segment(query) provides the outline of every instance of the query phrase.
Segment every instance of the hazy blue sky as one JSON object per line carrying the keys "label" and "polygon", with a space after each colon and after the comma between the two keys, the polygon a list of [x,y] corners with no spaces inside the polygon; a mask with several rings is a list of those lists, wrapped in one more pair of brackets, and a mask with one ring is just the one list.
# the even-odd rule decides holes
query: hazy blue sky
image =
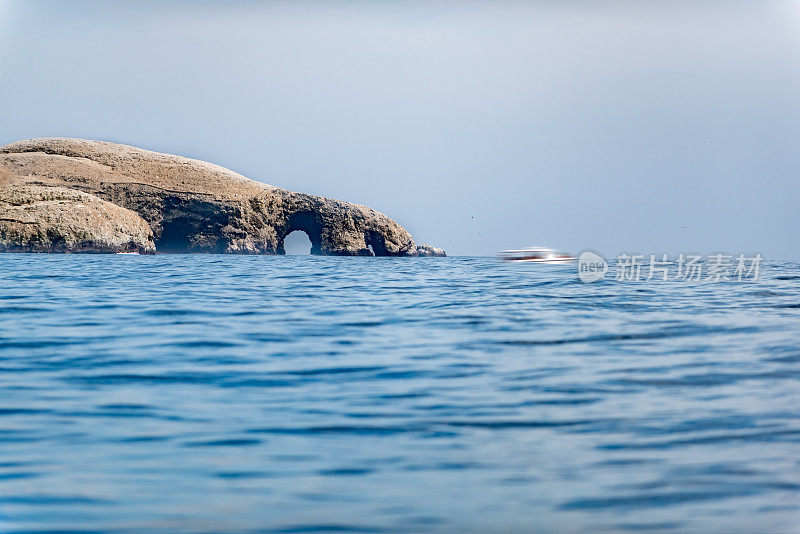
{"label": "hazy blue sky", "polygon": [[295,190],[366,204],[398,220],[420,241],[442,246],[454,255],[491,254],[503,248],[538,244],[576,252],[590,247],[612,257],[620,252],[760,252],[769,257],[800,257],[800,2],[750,1],[335,2],[57,2],[0,0],[0,144],[28,137],[67,136],[114,141],[216,162],[254,179]]}

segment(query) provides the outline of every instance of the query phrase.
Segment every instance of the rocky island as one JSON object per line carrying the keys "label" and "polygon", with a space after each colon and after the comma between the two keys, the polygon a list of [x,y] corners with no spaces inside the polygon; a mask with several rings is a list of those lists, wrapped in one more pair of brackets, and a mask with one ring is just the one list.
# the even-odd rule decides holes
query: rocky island
{"label": "rocky island", "polygon": [[427,245],[417,245],[402,226],[383,214],[365,206],[287,190],[255,181],[212,163],[113,143],[69,138],[38,138],[11,143],[0,147],[0,252],[91,252],[284,254],[284,238],[295,229],[306,232],[311,240],[311,254],[355,256],[445,256],[444,250]]}

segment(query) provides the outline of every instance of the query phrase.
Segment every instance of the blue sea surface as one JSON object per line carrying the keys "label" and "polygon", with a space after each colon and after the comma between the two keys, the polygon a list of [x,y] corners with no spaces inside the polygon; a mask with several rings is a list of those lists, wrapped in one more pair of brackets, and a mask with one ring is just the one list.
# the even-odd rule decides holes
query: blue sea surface
{"label": "blue sea surface", "polygon": [[574,266],[507,265],[490,258],[366,258],[182,255],[133,256],[1,254],[0,259],[0,532],[800,532],[800,263],[767,262],[758,282],[579,282]]}

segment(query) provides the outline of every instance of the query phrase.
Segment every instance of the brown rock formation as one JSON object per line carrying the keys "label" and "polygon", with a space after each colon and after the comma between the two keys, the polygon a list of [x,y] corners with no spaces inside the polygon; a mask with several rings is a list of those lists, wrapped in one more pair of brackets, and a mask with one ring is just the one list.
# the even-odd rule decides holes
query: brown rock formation
{"label": "brown rock formation", "polygon": [[[129,238],[125,250],[152,251],[140,222],[150,227],[157,252],[191,252],[284,254],[283,239],[293,230],[303,230],[310,236],[313,254],[336,255],[423,256],[444,255],[444,251],[427,245],[417,246],[404,228],[386,216],[367,207],[311,195],[293,192],[251,180],[224,168],[206,162],[105,142],[63,138],[41,138],[16,142],[0,147],[0,171],[9,195],[27,195],[31,198],[44,199],[48,194],[61,195],[58,205],[36,200],[23,221],[0,227],[5,250],[34,250],[26,246],[34,241],[18,224],[36,224],[36,235],[52,233],[65,239],[35,240],[35,250],[66,251],[116,251],[122,240]],[[81,207],[82,220],[89,237],[80,241],[75,220],[69,230],[56,223],[69,204]],[[18,218],[19,207],[7,201],[0,204],[0,220]],[[110,234],[112,221],[117,224]]]}
{"label": "brown rock formation", "polygon": [[145,221],[135,213],[86,193],[57,187],[45,187],[34,185],[14,185],[10,180],[0,177],[0,252],[129,252],[154,253],[155,249],[152,231]]}

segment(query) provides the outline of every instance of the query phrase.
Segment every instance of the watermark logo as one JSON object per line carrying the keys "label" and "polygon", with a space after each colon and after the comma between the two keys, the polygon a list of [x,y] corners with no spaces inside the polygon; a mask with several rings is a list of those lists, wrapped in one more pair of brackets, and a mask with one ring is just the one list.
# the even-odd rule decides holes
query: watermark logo
{"label": "watermark logo", "polygon": [[585,251],[580,254],[578,262],[578,274],[581,281],[585,283],[592,283],[603,279],[608,271],[609,267],[607,262],[599,255],[590,251]]}
{"label": "watermark logo", "polygon": [[707,282],[736,281],[758,281],[760,266],[763,259],[759,253],[750,258],[742,254],[735,256],[718,253],[704,258],[700,255],[680,254],[677,258],[669,259],[667,254],[658,255],[652,254],[648,256],[642,255],[620,254],[611,267],[605,259],[595,252],[585,251],[580,254],[578,265],[579,279],[586,284],[604,279],[613,266],[614,281],[630,282],[649,281],[654,279],[664,281],[703,281]]}

